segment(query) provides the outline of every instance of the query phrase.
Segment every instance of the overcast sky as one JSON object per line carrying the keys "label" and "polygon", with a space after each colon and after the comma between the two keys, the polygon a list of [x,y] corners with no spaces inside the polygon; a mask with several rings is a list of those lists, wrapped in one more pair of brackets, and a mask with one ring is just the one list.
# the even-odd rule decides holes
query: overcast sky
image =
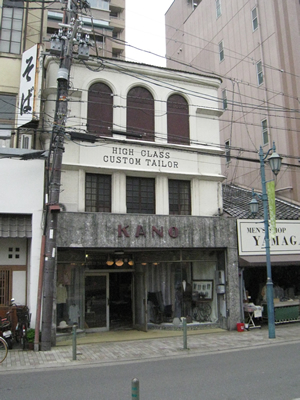
{"label": "overcast sky", "polygon": [[142,62],[147,64],[151,64],[161,66],[165,66],[165,60],[148,53],[151,52],[165,57],[165,21],[164,16],[170,5],[172,4],[173,0],[152,0],[151,2],[147,2],[144,0],[126,0],[126,41],[129,45],[146,51],[141,51],[128,46],[126,48],[126,60],[131,61]]}

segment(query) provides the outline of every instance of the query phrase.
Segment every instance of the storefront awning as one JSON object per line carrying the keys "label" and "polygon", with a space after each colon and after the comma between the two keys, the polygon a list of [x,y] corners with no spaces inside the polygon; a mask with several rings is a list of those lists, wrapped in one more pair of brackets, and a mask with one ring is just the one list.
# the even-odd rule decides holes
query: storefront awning
{"label": "storefront awning", "polygon": [[[291,254],[289,255],[271,255],[271,265],[278,265],[282,266],[289,265],[299,265],[300,267],[300,254]],[[258,256],[247,256],[239,257],[239,266],[242,267],[249,267],[266,266],[266,256],[260,255],[256,255]]]}
{"label": "storefront awning", "polygon": [[0,238],[32,238],[32,229],[31,214],[0,214]]}

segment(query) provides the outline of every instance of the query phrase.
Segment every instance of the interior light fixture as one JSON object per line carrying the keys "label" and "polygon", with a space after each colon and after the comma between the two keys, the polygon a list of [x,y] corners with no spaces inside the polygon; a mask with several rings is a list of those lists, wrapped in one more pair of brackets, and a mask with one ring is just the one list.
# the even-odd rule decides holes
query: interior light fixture
{"label": "interior light fixture", "polygon": [[115,264],[119,267],[123,265],[124,263],[122,259],[119,259],[115,261]]}
{"label": "interior light fixture", "polygon": [[145,263],[141,263],[141,265],[146,266],[148,264],[144,262]]}
{"label": "interior light fixture", "polygon": [[112,261],[109,255],[108,258],[106,262],[106,265],[111,266],[115,263],[114,262],[113,259]]}
{"label": "interior light fixture", "polygon": [[134,265],[134,261],[133,260],[129,260],[128,263],[128,265],[133,266]]}

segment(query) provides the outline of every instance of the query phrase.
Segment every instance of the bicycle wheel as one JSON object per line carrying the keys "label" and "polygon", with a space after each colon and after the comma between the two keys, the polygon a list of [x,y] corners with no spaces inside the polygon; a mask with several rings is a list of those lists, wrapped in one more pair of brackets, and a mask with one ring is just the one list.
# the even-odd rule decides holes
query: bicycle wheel
{"label": "bicycle wheel", "polygon": [[199,317],[200,317],[199,315],[199,311],[198,307],[194,307],[192,311],[192,315],[194,320],[198,321],[200,320]]}
{"label": "bicycle wheel", "polygon": [[205,303],[204,303],[200,305],[202,306],[200,307],[199,308],[199,316],[201,321],[208,321],[211,314],[211,306],[209,304]]}
{"label": "bicycle wheel", "polygon": [[5,359],[7,355],[8,351],[8,347],[5,340],[4,339],[0,337],[0,363],[2,363]]}

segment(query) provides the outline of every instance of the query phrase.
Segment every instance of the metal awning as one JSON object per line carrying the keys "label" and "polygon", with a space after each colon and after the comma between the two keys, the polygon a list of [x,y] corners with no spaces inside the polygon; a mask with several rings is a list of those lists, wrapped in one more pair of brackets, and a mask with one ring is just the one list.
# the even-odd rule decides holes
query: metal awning
{"label": "metal awning", "polygon": [[0,214],[0,238],[32,238],[32,227],[31,214]]}

